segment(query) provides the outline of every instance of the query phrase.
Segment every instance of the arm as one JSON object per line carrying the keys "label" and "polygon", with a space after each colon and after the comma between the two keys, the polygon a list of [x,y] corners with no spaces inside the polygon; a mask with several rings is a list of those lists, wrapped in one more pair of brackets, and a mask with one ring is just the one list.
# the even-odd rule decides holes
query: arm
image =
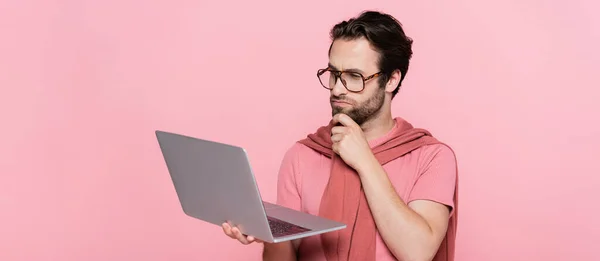
{"label": "arm", "polygon": [[441,145],[436,154],[418,179],[411,194],[415,194],[414,199],[407,204],[397,194],[384,169],[374,157],[367,161],[362,168],[357,169],[372,213],[379,232],[387,246],[396,258],[403,260],[431,260],[436,253],[446,233],[451,209],[454,190],[456,169],[454,155],[450,149]]}

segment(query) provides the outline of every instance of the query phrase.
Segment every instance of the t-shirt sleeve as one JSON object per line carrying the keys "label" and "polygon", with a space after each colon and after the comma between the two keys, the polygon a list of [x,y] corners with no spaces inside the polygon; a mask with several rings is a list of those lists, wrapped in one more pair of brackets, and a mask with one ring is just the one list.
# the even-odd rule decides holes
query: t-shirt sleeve
{"label": "t-shirt sleeve", "polygon": [[297,143],[285,153],[279,169],[277,184],[277,204],[286,207],[296,210],[301,210],[300,182],[298,164],[298,157],[299,147]]}
{"label": "t-shirt sleeve", "polygon": [[407,203],[416,200],[429,200],[443,204],[451,208],[451,214],[453,213],[455,202],[454,194],[456,186],[457,176],[457,170],[455,154],[450,148],[444,145],[433,145],[428,148],[426,148],[427,152],[422,154],[424,158],[422,159],[423,165],[421,173],[417,179],[410,195]]}

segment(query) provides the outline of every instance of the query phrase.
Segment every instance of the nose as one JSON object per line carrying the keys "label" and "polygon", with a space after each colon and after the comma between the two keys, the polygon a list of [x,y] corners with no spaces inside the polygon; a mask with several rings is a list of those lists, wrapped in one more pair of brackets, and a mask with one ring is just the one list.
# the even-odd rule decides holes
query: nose
{"label": "nose", "polygon": [[341,78],[337,78],[337,79],[331,90],[332,95],[335,96],[341,96],[341,95],[346,93],[347,91],[347,90],[343,84]]}

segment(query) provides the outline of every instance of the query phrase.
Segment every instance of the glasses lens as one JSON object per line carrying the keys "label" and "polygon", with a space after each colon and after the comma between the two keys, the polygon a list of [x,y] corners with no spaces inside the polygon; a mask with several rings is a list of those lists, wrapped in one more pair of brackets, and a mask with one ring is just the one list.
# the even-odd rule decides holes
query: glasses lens
{"label": "glasses lens", "polygon": [[344,72],[341,74],[339,80],[336,74],[329,71],[323,71],[319,76],[319,80],[323,86],[328,89],[332,89],[340,79],[342,83],[349,91],[357,92],[362,91],[364,83],[363,79],[361,75],[357,73],[348,72]]}
{"label": "glasses lens", "polygon": [[330,89],[335,85],[335,75],[333,74],[329,71],[323,71],[319,76],[319,80],[323,87]]}
{"label": "glasses lens", "polygon": [[344,72],[341,76],[343,82],[348,90],[356,92],[361,91],[363,88],[364,81],[361,75],[357,73],[348,72]]}

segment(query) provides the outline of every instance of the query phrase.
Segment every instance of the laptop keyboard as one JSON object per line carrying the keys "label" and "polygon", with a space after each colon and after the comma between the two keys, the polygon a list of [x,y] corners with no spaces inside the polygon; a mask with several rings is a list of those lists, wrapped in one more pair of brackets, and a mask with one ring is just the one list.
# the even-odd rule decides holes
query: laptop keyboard
{"label": "laptop keyboard", "polygon": [[311,230],[300,226],[299,226],[268,216],[268,222],[273,236],[275,237],[279,237],[291,235],[300,233],[308,231],[310,231]]}

